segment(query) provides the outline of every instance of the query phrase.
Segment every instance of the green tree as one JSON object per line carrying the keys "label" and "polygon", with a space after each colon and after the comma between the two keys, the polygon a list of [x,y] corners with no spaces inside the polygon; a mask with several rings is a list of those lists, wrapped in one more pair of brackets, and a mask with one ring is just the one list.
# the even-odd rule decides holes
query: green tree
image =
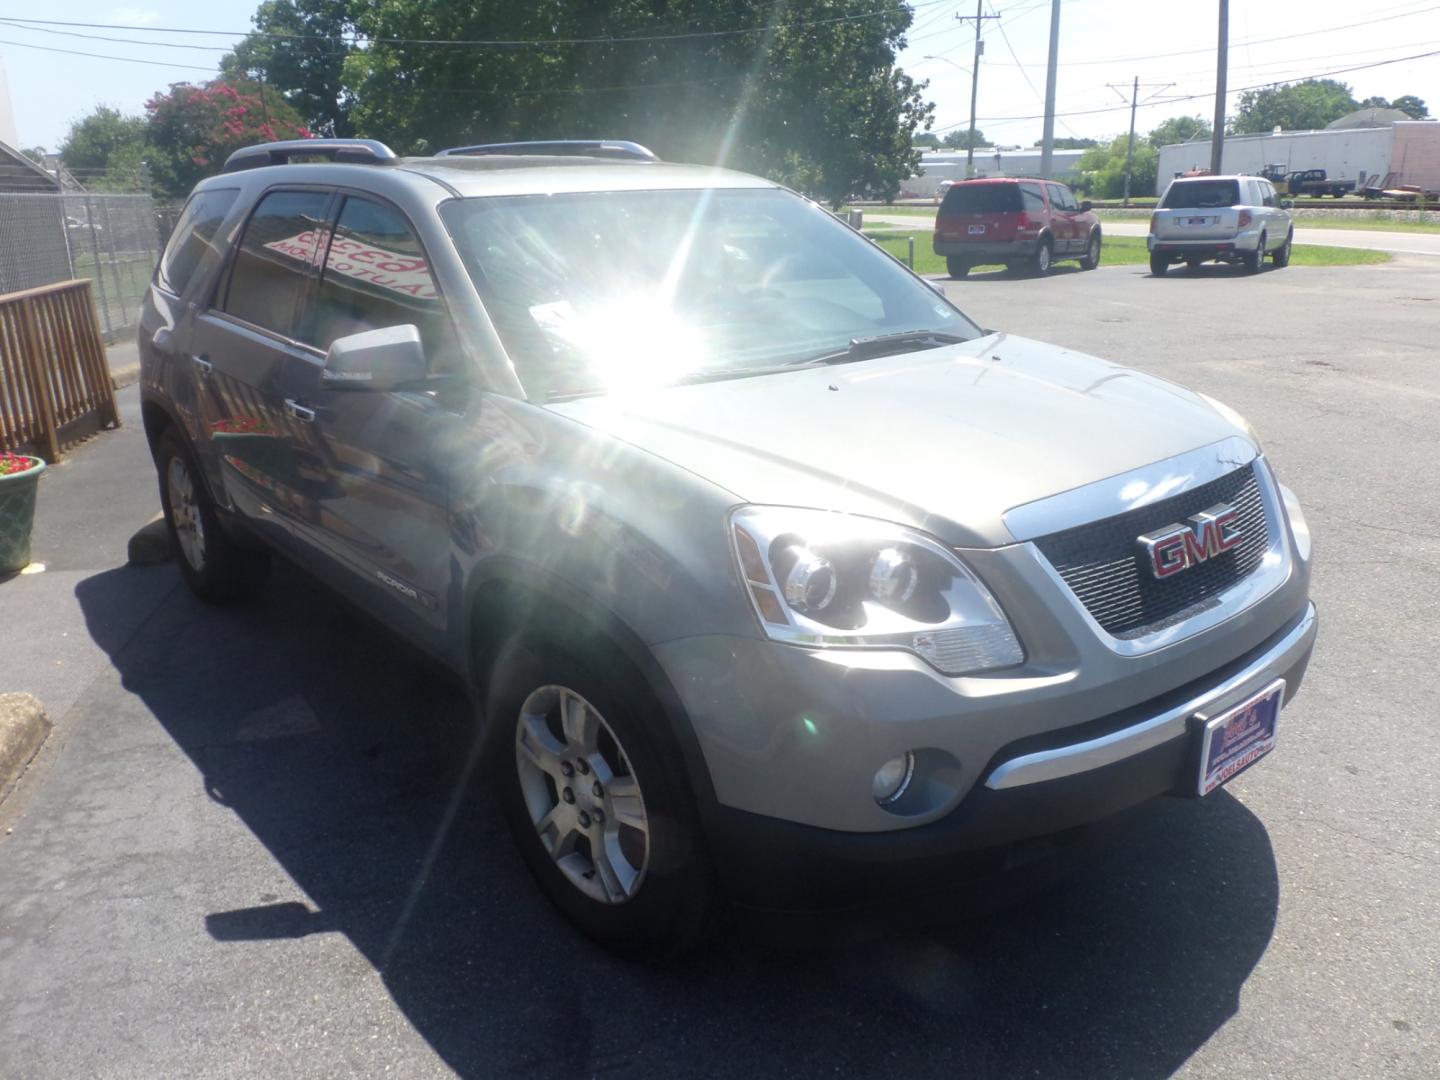
{"label": "green tree", "polygon": [[986,140],[983,131],[977,128],[973,132],[973,139],[969,127],[953,129],[945,135],[942,144],[945,148],[962,150],[972,147],[978,148],[989,145]]}
{"label": "green tree", "polygon": [[[876,5],[873,0],[826,0],[792,6],[765,0],[594,0],[586,4],[516,0],[352,0],[348,17],[370,44],[344,58],[342,85],[355,102],[348,114],[358,133],[382,139],[403,151],[421,151],[467,142],[586,136],[628,137],[642,142],[667,159],[722,164],[763,173],[834,204],[856,193],[891,197],[919,163],[911,138],[929,122],[932,110],[918,85],[894,65],[912,16],[908,7]],[[589,44],[491,48],[406,43],[395,39],[537,41],[587,39]]]}
{"label": "green tree", "polygon": [[912,146],[923,147],[929,149],[935,149],[940,147],[941,143],[939,136],[932,132],[922,132],[914,135],[911,140]]}
{"label": "green tree", "polygon": [[265,0],[252,18],[256,29],[221,60],[221,74],[227,78],[261,82],[284,96],[317,134],[342,137],[355,135],[349,113],[354,101],[342,82],[342,69],[356,31],[350,17],[350,0]]}
{"label": "green tree", "polygon": [[1387,109],[1392,107],[1391,103],[1385,98],[1381,96],[1371,96],[1359,102],[1358,108],[1364,109],[1369,108],[1378,108]]}
{"label": "green tree", "polygon": [[1241,96],[1239,108],[1230,125],[1230,132],[1236,134],[1269,132],[1277,125],[1284,130],[1316,130],[1357,109],[1359,105],[1352,96],[1348,85],[1329,79],[1312,79],[1277,87],[1245,91]]}
{"label": "green tree", "polygon": [[1063,137],[1054,139],[1053,145],[1054,149],[1065,149],[1069,150],[1078,149],[1090,149],[1100,145],[1096,139],[1090,138]]}
{"label": "green tree", "polygon": [[1429,117],[1428,109],[1425,101],[1414,95],[1403,95],[1390,103],[1390,107],[1397,109],[1406,113],[1414,119],[1425,119]]}
{"label": "green tree", "polygon": [[203,85],[173,84],[167,92],[158,94],[144,105],[149,116],[146,131],[153,181],[160,191],[172,197],[184,196],[199,179],[217,172],[228,155],[236,149],[259,142],[310,137],[310,133],[299,113],[278,95],[268,92],[262,97],[258,84],[217,80]]}
{"label": "green tree", "polygon": [[1146,137],[1151,146],[1157,147],[1210,138],[1213,132],[1210,123],[1199,117],[1171,117],[1150,131]]}
{"label": "green tree", "polygon": [[[1084,152],[1077,167],[1089,185],[1090,192],[1099,198],[1121,198],[1124,194],[1128,142],[1128,134],[1123,134]],[[1135,141],[1131,175],[1130,193],[1132,197],[1154,195],[1158,164],[1158,150],[1147,138],[1137,137]]]}
{"label": "green tree", "polygon": [[146,187],[147,122],[143,116],[128,116],[113,108],[100,105],[92,113],[73,123],[58,152],[65,165],[76,174],[87,187],[99,191],[136,191]]}

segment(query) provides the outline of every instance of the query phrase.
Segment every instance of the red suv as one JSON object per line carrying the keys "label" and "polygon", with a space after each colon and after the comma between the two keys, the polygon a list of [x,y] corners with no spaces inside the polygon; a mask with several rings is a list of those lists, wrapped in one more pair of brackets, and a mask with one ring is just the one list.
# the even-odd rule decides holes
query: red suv
{"label": "red suv", "polygon": [[1039,275],[1046,274],[1055,259],[1077,259],[1082,269],[1090,270],[1099,265],[1102,240],[1101,227],[1089,201],[1077,203],[1072,191],[1062,183],[1034,179],[998,178],[960,181],[949,188],[937,212],[933,243],[935,253],[946,257],[949,276],[963,279],[974,265],[1001,263],[1012,269],[1026,265]]}

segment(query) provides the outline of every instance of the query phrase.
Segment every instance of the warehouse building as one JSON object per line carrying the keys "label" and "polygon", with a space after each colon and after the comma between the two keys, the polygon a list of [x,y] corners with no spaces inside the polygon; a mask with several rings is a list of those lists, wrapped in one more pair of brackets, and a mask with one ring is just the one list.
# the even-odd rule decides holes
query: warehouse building
{"label": "warehouse building", "polygon": [[[947,180],[960,180],[966,177],[966,151],[943,150],[923,153],[918,174],[903,183],[900,198],[929,198],[935,195],[941,182]],[[973,157],[974,177],[1018,176],[1040,176],[1041,151],[1040,147],[984,147],[975,149]],[[1079,178],[1078,162],[1085,151],[1056,149],[1052,153],[1051,178],[1071,182]]]}
{"label": "warehouse building", "polygon": [[[1428,191],[1440,190],[1440,121],[1392,120],[1393,110],[1364,110],[1339,119],[1323,130],[1226,136],[1224,144],[1221,172],[1258,174],[1269,165],[1281,165],[1285,172],[1323,168],[1331,179],[1354,180],[1356,184],[1417,185]],[[1209,169],[1211,143],[1208,139],[1161,147],[1156,188],[1162,190],[1170,179],[1190,171]]]}

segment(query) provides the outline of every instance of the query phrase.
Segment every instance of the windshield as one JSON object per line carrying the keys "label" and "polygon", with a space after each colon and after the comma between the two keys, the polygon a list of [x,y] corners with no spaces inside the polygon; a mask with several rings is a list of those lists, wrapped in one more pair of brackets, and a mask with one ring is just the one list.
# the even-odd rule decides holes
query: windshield
{"label": "windshield", "polygon": [[1238,204],[1240,200],[1237,181],[1233,180],[1197,180],[1193,181],[1177,181],[1172,183],[1164,198],[1163,207],[1189,209],[1229,207]]}
{"label": "windshield", "polygon": [[853,339],[921,329],[969,339],[982,333],[953,306],[844,224],[791,193],[771,188],[607,192],[462,199],[444,205],[442,215],[529,397],[542,399],[647,385],[758,373],[845,350]]}

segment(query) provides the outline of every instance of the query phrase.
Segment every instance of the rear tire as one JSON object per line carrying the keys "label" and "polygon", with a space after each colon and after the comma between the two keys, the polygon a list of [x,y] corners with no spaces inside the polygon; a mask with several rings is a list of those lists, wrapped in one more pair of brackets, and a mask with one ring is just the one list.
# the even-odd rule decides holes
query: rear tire
{"label": "rear tire", "polygon": [[1283,268],[1289,265],[1293,246],[1293,230],[1288,233],[1284,244],[1272,253],[1272,260],[1275,268]]}
{"label": "rear tire", "polygon": [[157,441],[155,457],[159,478],[160,496],[172,552],[187,584],[198,597],[212,604],[229,605],[251,600],[263,587],[271,566],[269,554],[241,546],[225,532],[191,448],[174,427],[168,428]]}
{"label": "rear tire", "polygon": [[1046,276],[1051,269],[1053,257],[1051,242],[1048,238],[1044,238],[1040,242],[1031,261],[1031,269],[1033,274],[1038,277]]}
{"label": "rear tire", "polygon": [[494,786],[518,850],[546,897],[582,932],[610,950],[626,956],[660,959],[684,954],[705,938],[717,909],[716,891],[683,761],[668,732],[661,709],[623,659],[591,644],[572,650],[549,635],[527,634],[514,638],[496,657],[486,714],[492,727]]}
{"label": "rear tire", "polygon": [[1169,265],[1169,261],[1168,257],[1160,254],[1152,253],[1149,260],[1152,275],[1157,277],[1165,275]]}
{"label": "rear tire", "polygon": [[946,259],[947,270],[950,277],[957,280],[966,278],[971,268],[969,264],[959,257],[949,255]]}
{"label": "rear tire", "polygon": [[1241,256],[1242,267],[1246,274],[1257,274],[1261,269],[1266,252],[1267,236],[1262,232],[1254,252],[1243,252]]}
{"label": "rear tire", "polygon": [[1085,254],[1079,258],[1079,265],[1081,269],[1087,271],[1096,269],[1100,263],[1101,257],[1102,239],[1100,231],[1096,229],[1090,236]]}

